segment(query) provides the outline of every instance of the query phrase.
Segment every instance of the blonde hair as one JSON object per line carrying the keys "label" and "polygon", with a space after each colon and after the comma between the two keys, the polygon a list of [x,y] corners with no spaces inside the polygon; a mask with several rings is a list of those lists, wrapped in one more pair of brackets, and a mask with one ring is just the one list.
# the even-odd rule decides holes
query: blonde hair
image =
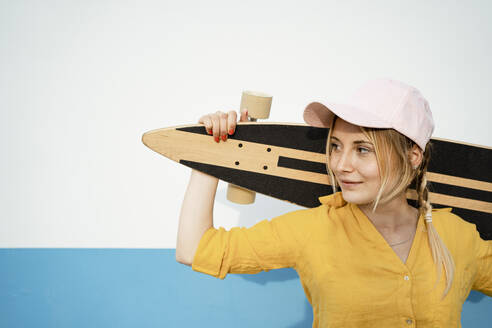
{"label": "blonde hair", "polygon": [[[437,277],[435,288],[441,277],[441,266],[444,266],[445,273],[447,284],[441,300],[446,296],[452,284],[454,273],[455,265],[451,254],[436,230],[432,222],[432,206],[428,199],[428,190],[426,173],[429,162],[432,145],[428,142],[424,152],[422,162],[415,170],[409,159],[409,152],[415,144],[411,139],[393,129],[385,129],[360,127],[363,134],[373,143],[381,179],[381,186],[375,199],[372,203],[374,213],[378,204],[387,202],[403,192],[409,192],[409,187],[415,182],[417,197],[417,203],[420,214],[424,216],[427,228],[429,243],[435,265],[436,265]],[[337,117],[332,121],[328,135],[326,147],[326,153],[327,159],[326,166],[330,176],[333,192],[337,191],[338,185],[329,164],[331,151],[330,142],[334,125]],[[397,176],[396,182],[394,186],[389,186],[391,176]],[[383,195],[385,188],[393,188]]]}

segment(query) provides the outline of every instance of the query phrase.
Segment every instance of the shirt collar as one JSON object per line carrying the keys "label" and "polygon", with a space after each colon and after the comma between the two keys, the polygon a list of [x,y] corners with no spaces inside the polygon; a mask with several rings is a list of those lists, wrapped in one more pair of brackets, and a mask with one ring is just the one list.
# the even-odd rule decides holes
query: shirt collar
{"label": "shirt collar", "polygon": [[347,202],[343,199],[342,194],[342,192],[336,192],[336,193],[329,195],[318,197],[320,203],[324,205],[328,205],[336,208],[341,207],[347,204]]}

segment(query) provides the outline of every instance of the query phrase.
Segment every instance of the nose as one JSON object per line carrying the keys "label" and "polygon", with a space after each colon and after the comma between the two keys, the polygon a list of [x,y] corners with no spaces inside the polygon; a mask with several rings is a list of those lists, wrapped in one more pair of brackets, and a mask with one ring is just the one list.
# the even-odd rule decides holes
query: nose
{"label": "nose", "polygon": [[347,150],[343,150],[345,151],[340,152],[337,157],[337,161],[335,166],[334,169],[339,172],[349,172],[353,171],[352,154]]}

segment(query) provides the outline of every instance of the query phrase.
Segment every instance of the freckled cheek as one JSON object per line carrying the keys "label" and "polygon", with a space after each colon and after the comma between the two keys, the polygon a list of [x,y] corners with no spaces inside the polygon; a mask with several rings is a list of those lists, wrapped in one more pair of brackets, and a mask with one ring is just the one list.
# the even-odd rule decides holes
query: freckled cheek
{"label": "freckled cheek", "polygon": [[332,171],[336,169],[337,161],[336,163],[336,159],[335,161],[333,154],[332,156],[331,154],[329,164],[330,168]]}
{"label": "freckled cheek", "polygon": [[330,159],[329,166],[333,174],[334,174],[335,180],[338,184],[340,183],[339,181],[337,168],[338,162],[338,160],[333,158],[333,156],[330,156]]}
{"label": "freckled cheek", "polygon": [[331,156],[330,159],[330,168],[335,175],[336,177],[338,173],[339,158],[336,156]]}
{"label": "freckled cheek", "polygon": [[378,167],[377,162],[373,161],[365,161],[361,160],[358,164],[357,167],[359,174],[360,174],[368,181],[373,181],[377,183],[379,183],[380,176]]}

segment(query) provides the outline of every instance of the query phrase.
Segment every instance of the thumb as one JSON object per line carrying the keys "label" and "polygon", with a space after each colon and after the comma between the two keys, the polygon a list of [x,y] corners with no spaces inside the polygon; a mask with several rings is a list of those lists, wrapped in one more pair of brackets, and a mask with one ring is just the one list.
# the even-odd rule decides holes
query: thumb
{"label": "thumb", "polygon": [[246,108],[242,108],[240,111],[240,121],[242,122],[249,121],[248,116],[248,110]]}

